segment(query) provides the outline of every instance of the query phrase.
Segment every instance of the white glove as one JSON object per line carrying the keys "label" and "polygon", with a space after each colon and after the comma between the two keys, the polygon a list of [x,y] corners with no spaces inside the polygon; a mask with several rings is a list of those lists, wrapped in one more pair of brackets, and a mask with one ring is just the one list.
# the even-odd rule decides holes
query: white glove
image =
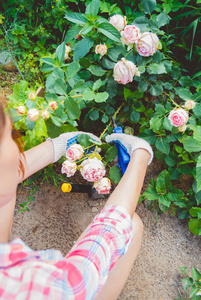
{"label": "white glove", "polygon": [[70,145],[75,143],[77,142],[76,138],[81,134],[85,134],[89,135],[92,140],[99,142],[101,142],[99,138],[93,134],[86,132],[78,131],[76,132],[70,132],[64,133],[60,135],[56,138],[52,139],[51,140],[53,144],[54,152],[54,159],[53,163],[59,160],[62,156],[66,154],[66,150],[68,149]]}
{"label": "white glove", "polygon": [[148,142],[141,138],[139,138],[135,136],[130,135],[121,133],[114,133],[110,135],[107,135],[105,139],[107,143],[115,142],[116,143],[120,144],[121,147],[131,156],[133,152],[137,149],[141,148],[146,150],[148,151],[150,155],[150,159],[148,163],[148,165],[152,162],[154,154],[152,149]]}

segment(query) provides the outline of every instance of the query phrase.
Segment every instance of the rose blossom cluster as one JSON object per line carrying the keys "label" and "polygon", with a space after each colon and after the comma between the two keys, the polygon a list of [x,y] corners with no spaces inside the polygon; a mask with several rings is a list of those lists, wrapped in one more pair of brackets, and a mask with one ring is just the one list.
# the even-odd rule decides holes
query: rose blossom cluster
{"label": "rose blossom cluster", "polygon": [[[39,119],[40,115],[41,115],[44,120],[45,120],[49,119],[50,115],[50,112],[46,109],[42,109],[44,110],[40,111],[36,108],[32,108],[28,110],[28,113],[26,107],[22,105],[21,105],[16,108],[16,113],[22,116],[27,114],[28,119],[33,122],[35,122]],[[58,110],[58,103],[55,101],[50,101],[48,104],[48,109],[49,107],[50,111],[55,111],[57,108]],[[28,99],[32,101],[36,100],[37,96],[35,93],[31,93],[28,95]]]}
{"label": "rose blossom cluster", "polygon": [[187,127],[186,124],[188,120],[188,112],[185,110],[181,108],[175,108],[175,109],[171,111],[168,117],[169,118],[171,125],[172,125],[179,128],[177,129],[181,132],[185,131]]}
{"label": "rose blossom cluster", "polygon": [[62,165],[61,171],[62,175],[64,172],[68,178],[74,175],[77,169],[79,169],[83,178],[88,181],[90,182],[94,182],[93,188],[94,187],[95,187],[99,194],[108,194],[110,190],[111,186],[110,180],[108,178],[104,178],[104,176],[106,172],[103,164],[101,160],[100,160],[95,157],[86,159],[78,166],[77,167],[76,161],[79,161],[84,155],[84,151],[81,145],[77,144],[73,144],[67,149],[66,154],[66,158],[68,159],[64,161]]}

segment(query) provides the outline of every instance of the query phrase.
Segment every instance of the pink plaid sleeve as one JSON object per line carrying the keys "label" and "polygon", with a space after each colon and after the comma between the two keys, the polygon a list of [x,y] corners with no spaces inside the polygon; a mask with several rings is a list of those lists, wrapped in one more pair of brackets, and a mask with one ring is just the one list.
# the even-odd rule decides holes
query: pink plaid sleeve
{"label": "pink plaid sleeve", "polygon": [[40,251],[34,251],[28,247],[18,238],[9,244],[0,244],[0,299],[29,299],[34,300],[59,299],[74,299],[76,300],[93,299],[100,287],[105,283],[109,271],[121,255],[125,254],[132,239],[132,234],[131,219],[126,210],[119,206],[109,206],[102,210],[100,214],[95,217],[86,235],[81,241],[77,243],[65,258],[60,252],[53,249]]}

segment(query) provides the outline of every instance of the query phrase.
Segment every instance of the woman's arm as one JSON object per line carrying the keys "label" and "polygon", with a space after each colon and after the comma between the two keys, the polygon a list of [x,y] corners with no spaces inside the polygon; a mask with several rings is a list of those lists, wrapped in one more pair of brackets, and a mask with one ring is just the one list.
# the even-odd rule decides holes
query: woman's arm
{"label": "woman's arm", "polygon": [[24,152],[25,156],[24,167],[25,165],[25,173],[23,178],[19,176],[19,183],[38,171],[45,167],[54,161],[54,151],[53,144],[51,140],[47,140],[41,144],[31,149]]}

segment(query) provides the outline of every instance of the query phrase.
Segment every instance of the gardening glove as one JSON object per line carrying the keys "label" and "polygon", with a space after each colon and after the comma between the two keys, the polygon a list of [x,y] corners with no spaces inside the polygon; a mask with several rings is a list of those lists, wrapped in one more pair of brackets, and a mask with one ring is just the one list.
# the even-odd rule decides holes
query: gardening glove
{"label": "gardening glove", "polygon": [[66,154],[66,150],[70,147],[69,146],[77,142],[76,138],[81,134],[85,134],[89,135],[91,139],[97,142],[101,142],[99,138],[93,134],[91,133],[79,131],[75,132],[70,132],[64,133],[60,135],[56,138],[52,139],[51,140],[53,144],[54,152],[54,159],[53,163],[58,161],[62,156]]}
{"label": "gardening glove", "polygon": [[138,137],[126,134],[121,134],[123,133],[117,134],[119,133],[114,133],[110,135],[107,135],[105,139],[107,143],[109,143],[113,142],[117,143],[131,156],[134,151],[140,148],[144,149],[148,151],[150,155],[150,159],[148,163],[148,165],[152,162],[154,154],[152,149],[148,142],[147,142],[143,139]]}

